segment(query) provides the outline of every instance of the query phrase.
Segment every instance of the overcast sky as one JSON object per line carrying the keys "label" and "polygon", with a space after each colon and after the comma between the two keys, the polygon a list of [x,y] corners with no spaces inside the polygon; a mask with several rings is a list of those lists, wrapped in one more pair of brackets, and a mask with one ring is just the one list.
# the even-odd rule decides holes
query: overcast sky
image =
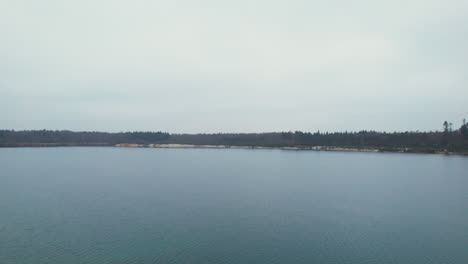
{"label": "overcast sky", "polygon": [[468,0],[458,0],[329,1],[293,0],[180,1],[100,0],[78,1],[50,0],[0,0],[0,129],[58,129],[114,131],[141,130],[160,130],[172,132],[251,132],[274,131],[346,131],[366,129],[391,131],[414,130],[440,130],[444,120],[450,120],[457,128],[464,117],[468,117]]}

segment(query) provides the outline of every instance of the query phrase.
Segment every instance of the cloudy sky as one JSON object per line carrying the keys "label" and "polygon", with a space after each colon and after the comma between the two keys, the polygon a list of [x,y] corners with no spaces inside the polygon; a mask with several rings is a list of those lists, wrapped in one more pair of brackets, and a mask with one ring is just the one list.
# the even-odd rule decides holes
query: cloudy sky
{"label": "cloudy sky", "polygon": [[51,0],[0,0],[0,129],[59,129],[115,131],[138,130],[162,130],[172,132],[248,132],[300,130],[305,131],[330,131],[371,129],[390,131],[413,130],[441,130],[443,120],[452,121],[457,128],[464,117],[468,117],[468,1],[464,0],[323,1],[299,0],[276,1],[272,0],[198,1],[84,0],[77,1]]}

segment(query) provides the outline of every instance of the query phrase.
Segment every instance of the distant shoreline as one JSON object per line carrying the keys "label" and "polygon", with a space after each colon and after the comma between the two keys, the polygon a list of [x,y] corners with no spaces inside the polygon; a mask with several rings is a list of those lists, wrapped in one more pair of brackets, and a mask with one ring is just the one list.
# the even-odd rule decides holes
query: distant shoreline
{"label": "distant shoreline", "polygon": [[117,132],[113,133],[93,131],[83,131],[77,132],[65,130],[24,130],[20,131],[8,130],[0,130],[0,147],[36,147],[81,146],[104,146],[166,148],[226,148],[259,149],[308,150],[372,152],[451,154],[468,155],[468,124],[464,123],[460,129],[452,130],[447,127],[444,131],[414,132],[382,132],[370,131],[322,133],[318,131],[313,133],[300,131],[290,132],[242,133],[192,134],[172,134],[160,131],[154,132],[149,131]]}
{"label": "distant shoreline", "polygon": [[356,147],[334,146],[280,146],[276,147],[260,146],[248,146],[226,145],[206,145],[184,144],[132,144],[123,143],[114,145],[116,147],[144,148],[195,148],[218,149],[268,149],[291,150],[303,150],[326,151],[334,151],[357,152],[379,152],[402,153],[436,154],[457,155],[468,155],[468,152],[459,152],[437,151],[430,151],[432,152],[418,150],[413,148],[395,148],[391,149],[380,147],[362,147],[360,148]]}
{"label": "distant shoreline", "polygon": [[468,152],[453,152],[437,150],[430,151],[426,151],[415,148],[404,148],[368,147],[326,146],[249,146],[227,145],[208,145],[186,144],[146,144],[124,143],[115,144],[105,143],[88,143],[90,144],[82,143],[77,144],[69,143],[19,143],[15,144],[0,144],[0,148],[42,147],[111,147],[134,148],[161,148],[184,149],[190,148],[203,149],[267,149],[290,150],[301,150],[324,151],[360,152],[371,152],[404,153],[433,154],[458,155],[468,155]]}

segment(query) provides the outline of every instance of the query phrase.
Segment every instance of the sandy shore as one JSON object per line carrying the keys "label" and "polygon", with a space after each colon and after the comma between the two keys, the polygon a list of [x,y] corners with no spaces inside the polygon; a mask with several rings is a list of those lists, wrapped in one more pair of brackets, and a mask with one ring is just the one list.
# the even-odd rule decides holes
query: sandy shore
{"label": "sandy shore", "polygon": [[[382,150],[375,148],[366,148],[336,147],[324,146],[302,147],[273,147],[251,146],[240,146],[218,145],[204,145],[182,144],[123,144],[116,144],[115,147],[134,147],[157,148],[197,148],[220,149],[225,149],[229,148],[234,149],[269,149],[292,150],[313,150],[320,151],[318,150],[331,151],[349,151],[372,152],[378,152]],[[402,148],[401,152],[406,152]],[[399,152],[401,151],[393,151],[395,152]]]}
{"label": "sandy shore", "polygon": [[403,148],[367,147],[356,147],[348,146],[350,147],[336,146],[293,146],[275,147],[253,146],[241,146],[219,145],[206,145],[184,144],[145,144],[123,143],[118,144],[102,143],[16,143],[14,144],[0,144],[0,148],[31,147],[90,147],[95,146],[118,147],[141,148],[194,148],[217,149],[268,149],[291,150],[335,151],[354,152],[383,152],[406,153],[436,154],[457,155],[468,155],[468,152],[453,152],[438,150],[429,150],[413,148]]}
{"label": "sandy shore", "polygon": [[355,147],[345,147],[323,146],[312,146],[310,147],[306,146],[284,147],[274,147],[252,146],[241,146],[219,145],[205,145],[183,144],[131,144],[123,143],[114,145],[114,146],[119,147],[128,147],[151,148],[195,148],[218,149],[269,149],[292,150],[304,150],[327,151],[334,151],[357,152],[382,152],[405,153],[411,153],[434,154],[463,155],[468,155],[468,153],[462,152],[455,152],[439,151],[427,152],[416,149],[408,148],[396,148],[392,149],[375,147],[363,147],[359,148]]}

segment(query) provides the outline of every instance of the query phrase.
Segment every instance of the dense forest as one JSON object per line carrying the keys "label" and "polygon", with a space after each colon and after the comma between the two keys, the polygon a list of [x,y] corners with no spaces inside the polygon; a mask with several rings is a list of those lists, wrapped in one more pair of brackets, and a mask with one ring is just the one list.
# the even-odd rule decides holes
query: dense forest
{"label": "dense forest", "polygon": [[136,144],[178,144],[211,145],[274,147],[308,147],[319,146],[365,148],[375,148],[385,151],[400,150],[404,147],[407,151],[424,152],[438,152],[443,151],[468,153],[468,125],[464,120],[462,126],[458,129],[452,129],[450,123],[444,121],[442,131],[426,132],[382,132],[370,131],[321,133],[323,132],[300,132],[245,133],[191,134],[171,134],[164,132],[123,132],[117,133],[95,132],[82,132],[43,130],[16,131],[12,130],[0,130],[0,147],[35,146],[110,146],[121,143]]}

